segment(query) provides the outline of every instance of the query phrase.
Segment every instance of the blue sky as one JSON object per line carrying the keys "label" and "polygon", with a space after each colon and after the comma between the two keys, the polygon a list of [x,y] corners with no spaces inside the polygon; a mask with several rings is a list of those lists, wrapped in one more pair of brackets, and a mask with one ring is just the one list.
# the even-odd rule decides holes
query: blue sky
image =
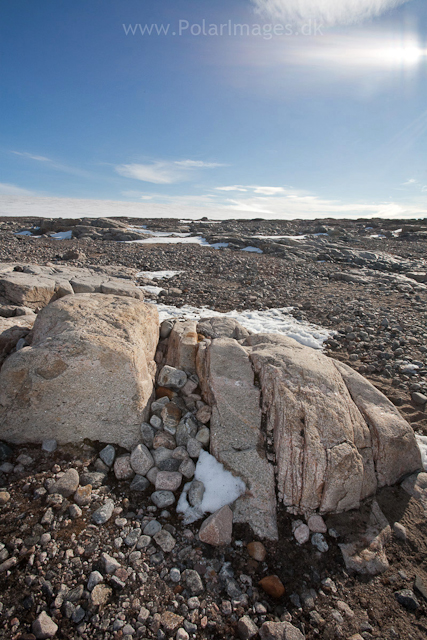
{"label": "blue sky", "polygon": [[36,197],[63,199],[64,206],[73,199],[143,203],[145,211],[166,206],[221,212],[228,217],[427,216],[427,55],[427,5],[420,0],[148,0],[0,0],[1,59],[0,214],[8,214],[11,201],[29,215]]}

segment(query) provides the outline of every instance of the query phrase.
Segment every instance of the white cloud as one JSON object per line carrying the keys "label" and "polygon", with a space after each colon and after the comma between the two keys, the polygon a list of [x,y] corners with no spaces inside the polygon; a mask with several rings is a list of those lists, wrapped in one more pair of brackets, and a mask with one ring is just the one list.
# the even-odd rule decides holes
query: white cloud
{"label": "white cloud", "polygon": [[0,195],[19,196],[29,196],[34,195],[34,192],[9,183],[0,183]]}
{"label": "white cloud", "polygon": [[306,23],[315,21],[327,26],[343,25],[360,22],[378,16],[387,11],[403,4],[411,0],[251,0],[259,12],[274,20],[282,21],[286,23]]}
{"label": "white cloud", "polygon": [[12,153],[16,155],[25,157],[36,161],[47,162],[52,162],[49,158],[42,156],[34,155],[30,153],[26,152],[24,152],[12,151]]}
{"label": "white cloud", "polygon": [[206,168],[216,168],[225,165],[200,161],[188,160],[182,160],[180,161],[157,161],[150,164],[124,164],[116,166],[116,172],[125,177],[155,184],[170,184],[190,180],[194,174],[194,170]]}
{"label": "white cloud", "polygon": [[228,192],[229,191],[234,191],[245,192],[248,190],[247,188],[240,185],[234,185],[232,186],[216,187],[216,190]]}
{"label": "white cloud", "polygon": [[283,193],[285,193],[285,189],[282,187],[266,187],[259,186],[255,187],[251,187],[254,191],[255,194],[267,195],[268,196],[277,195]]}

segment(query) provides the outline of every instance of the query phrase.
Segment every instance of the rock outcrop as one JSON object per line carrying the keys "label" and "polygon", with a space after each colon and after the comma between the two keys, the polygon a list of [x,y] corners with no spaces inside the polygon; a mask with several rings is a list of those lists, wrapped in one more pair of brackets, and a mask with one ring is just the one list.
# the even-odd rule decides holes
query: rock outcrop
{"label": "rock outcrop", "polygon": [[140,425],[147,415],[147,405],[152,395],[155,366],[153,359],[157,343],[158,329],[158,315],[155,307],[133,298],[98,294],[78,294],[65,297],[46,306],[38,315],[34,326],[32,345],[9,356],[0,371],[0,421],[2,437],[11,442],[40,442],[47,438],[55,438],[59,443],[78,442],[86,438],[117,444],[129,449],[140,442]]}
{"label": "rock outcrop", "polygon": [[[273,539],[277,538],[276,517],[276,496],[293,514],[327,513],[340,512],[357,508],[366,497],[374,495],[378,488],[396,483],[400,478],[421,468],[421,457],[412,428],[400,415],[391,402],[362,376],[343,364],[280,334],[258,334],[245,336],[244,330],[238,331],[234,321],[228,326],[216,325],[214,319],[200,321],[196,327],[200,341],[193,348],[196,369],[204,401],[212,408],[210,452],[234,474],[243,478],[249,490],[234,504],[234,522],[247,522],[257,535]],[[175,341],[170,341],[166,356],[170,362],[183,351],[178,340],[186,334],[185,323],[177,323],[172,331]],[[189,374],[193,369],[192,361],[187,368]]]}

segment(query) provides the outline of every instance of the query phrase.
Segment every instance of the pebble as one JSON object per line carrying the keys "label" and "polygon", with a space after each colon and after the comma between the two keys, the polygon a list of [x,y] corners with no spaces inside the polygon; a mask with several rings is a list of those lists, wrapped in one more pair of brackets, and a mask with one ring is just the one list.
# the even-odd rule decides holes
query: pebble
{"label": "pebble", "polygon": [[407,540],[407,534],[405,526],[399,523],[400,522],[395,522],[393,525],[393,532],[396,538],[404,542],[408,541]]}
{"label": "pebble", "polygon": [[103,462],[108,466],[106,467],[111,467],[113,464],[115,459],[116,453],[114,446],[110,444],[106,446],[100,451],[99,456]]}
{"label": "pebble", "polygon": [[168,388],[172,388],[181,389],[186,383],[188,378],[185,372],[170,366],[166,365],[161,370],[159,374],[158,381],[159,386],[162,386]]}
{"label": "pebble", "polygon": [[42,443],[41,449],[46,452],[50,453],[54,452],[57,448],[57,441],[54,439],[44,439]]}
{"label": "pebble", "polygon": [[327,532],[327,528],[325,523],[323,519],[320,515],[315,514],[308,517],[307,524],[311,532],[316,533],[321,533],[323,534]]}
{"label": "pebble", "polygon": [[202,444],[195,438],[189,438],[187,442],[187,450],[190,457],[191,458],[198,458],[202,449]]}
{"label": "pebble", "polygon": [[271,575],[265,577],[259,581],[259,584],[264,591],[273,598],[278,599],[282,597],[285,592],[285,588],[283,584],[277,575]]}
{"label": "pebble", "polygon": [[146,491],[150,484],[149,480],[145,477],[141,475],[137,474],[138,475],[135,475],[130,485],[130,490],[132,491],[136,491],[141,492]]}
{"label": "pebble", "polygon": [[178,469],[179,471],[185,478],[190,479],[194,476],[196,467],[195,464],[191,458],[188,457],[182,461]]}
{"label": "pebble", "polygon": [[134,471],[131,465],[130,460],[130,454],[125,454],[116,458],[114,465],[114,471],[115,477],[119,480],[126,480],[132,478],[134,475]]}
{"label": "pebble", "polygon": [[203,593],[204,589],[203,583],[201,578],[198,572],[191,569],[187,569],[183,572],[182,577],[187,587],[192,595],[198,595]]}
{"label": "pebble", "polygon": [[[305,524],[301,522],[299,525],[294,528],[293,533],[293,534],[295,538],[299,544],[304,544],[309,540],[310,536],[310,532],[309,527]],[[296,521],[299,522],[301,521]]]}
{"label": "pebble", "polygon": [[147,423],[143,422],[141,425],[140,429],[141,433],[141,438],[144,445],[149,449],[151,449],[153,445],[154,433],[155,433],[153,428]]}
{"label": "pebble", "polygon": [[329,548],[328,544],[322,533],[316,533],[312,535],[311,541],[312,545],[318,549],[321,553],[327,552]]}
{"label": "pebble", "polygon": [[419,608],[419,603],[413,591],[408,589],[405,589],[395,592],[395,598],[401,605],[410,610],[415,610]]}
{"label": "pebble", "polygon": [[156,477],[155,486],[157,491],[161,490],[172,491],[176,491],[180,486],[182,482],[182,474],[178,472],[168,471],[159,471]]}
{"label": "pebble", "polygon": [[247,614],[239,619],[237,626],[237,630],[239,637],[243,640],[250,640],[255,637],[258,633],[258,628],[251,618]]}
{"label": "pebble", "polygon": [[32,630],[37,640],[43,640],[53,638],[58,630],[58,626],[46,612],[43,610],[32,624]]}
{"label": "pebble", "polygon": [[4,505],[8,502],[9,502],[11,496],[10,496],[9,492],[5,491],[0,491],[0,506]]}
{"label": "pebble", "polygon": [[202,502],[205,490],[205,487],[202,481],[197,480],[193,480],[188,491],[188,501],[190,505],[194,507],[200,505]]}
{"label": "pebble", "polygon": [[145,476],[148,471],[154,466],[154,462],[153,457],[150,452],[148,448],[142,444],[138,444],[132,452],[130,458],[130,464],[132,468],[135,473],[141,476]]}
{"label": "pebble", "polygon": [[100,572],[95,570],[90,573],[89,578],[87,584],[87,589],[88,591],[92,591],[95,586],[103,582],[104,578]]}
{"label": "pebble", "polygon": [[264,622],[260,629],[259,634],[261,640],[304,640],[304,635],[294,626],[288,622]]}
{"label": "pebble", "polygon": [[104,584],[98,583],[100,584],[95,585],[92,591],[90,596],[92,604],[96,606],[102,606],[106,604],[109,600],[113,593],[111,587]]}
{"label": "pebble", "polygon": [[74,495],[74,499],[75,503],[81,507],[90,504],[92,497],[92,484],[86,484],[88,485],[78,487]]}
{"label": "pebble", "polygon": [[111,499],[107,499],[105,503],[93,513],[91,518],[94,523],[99,525],[103,524],[109,520],[113,514],[114,508],[114,501]]}
{"label": "pebble", "polygon": [[176,544],[176,541],[170,533],[163,528],[154,535],[154,539],[164,553],[172,551]]}
{"label": "pebble", "polygon": [[151,495],[151,499],[154,504],[160,509],[168,507],[175,503],[175,498],[174,494],[170,491],[160,490],[162,491],[156,491]]}
{"label": "pebble", "polygon": [[262,562],[265,560],[267,553],[265,548],[262,543],[257,541],[253,541],[248,544],[247,547],[248,552],[251,557],[260,562]]}
{"label": "pebble", "polygon": [[49,494],[59,494],[64,497],[67,498],[74,494],[77,489],[79,485],[79,475],[76,469],[71,468],[64,473],[49,489]]}

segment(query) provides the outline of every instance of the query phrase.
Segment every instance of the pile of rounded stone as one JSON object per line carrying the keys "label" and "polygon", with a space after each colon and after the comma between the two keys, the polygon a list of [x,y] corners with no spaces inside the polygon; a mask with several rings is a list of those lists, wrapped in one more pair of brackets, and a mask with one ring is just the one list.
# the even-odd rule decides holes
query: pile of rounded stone
{"label": "pile of rounded stone", "polygon": [[[189,482],[194,477],[197,460],[202,449],[209,447],[210,431],[207,425],[211,415],[210,407],[204,403],[198,393],[198,380],[196,375],[189,376],[183,371],[166,365],[160,370],[156,392],[156,399],[151,404],[149,421],[141,424],[141,442],[130,453],[126,453],[115,458],[115,448],[109,444],[100,452],[100,456],[95,465],[98,472],[107,473],[112,466],[117,480],[129,480],[131,491],[146,491],[151,485],[154,489],[150,499],[158,509],[166,509],[176,502],[175,493],[179,491],[184,481]],[[188,492],[188,499],[191,506],[196,507],[201,504],[204,492],[204,486],[202,482],[193,479]]]}

